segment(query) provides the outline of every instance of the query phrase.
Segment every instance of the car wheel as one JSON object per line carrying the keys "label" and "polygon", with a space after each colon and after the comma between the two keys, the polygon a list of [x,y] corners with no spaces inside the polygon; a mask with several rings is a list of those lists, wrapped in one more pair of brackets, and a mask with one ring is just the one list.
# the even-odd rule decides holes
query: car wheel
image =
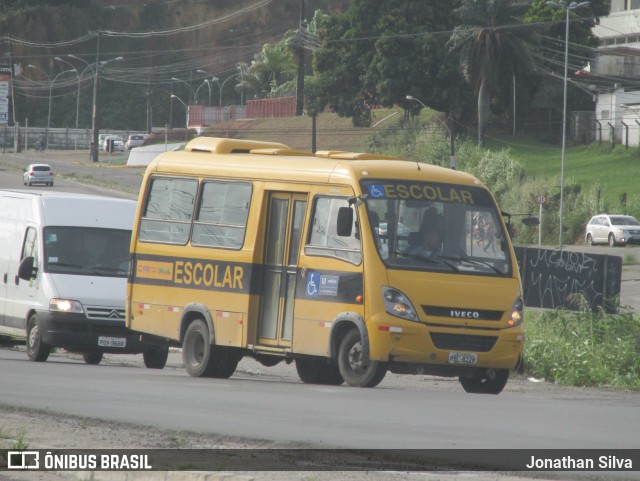
{"label": "car wheel", "polygon": [[592,246],[594,245],[592,236],[590,235],[592,234],[587,234],[586,243],[587,245]]}
{"label": "car wheel", "polygon": [[610,247],[614,247],[616,246],[616,242],[614,234],[610,233],[608,239],[608,243]]}

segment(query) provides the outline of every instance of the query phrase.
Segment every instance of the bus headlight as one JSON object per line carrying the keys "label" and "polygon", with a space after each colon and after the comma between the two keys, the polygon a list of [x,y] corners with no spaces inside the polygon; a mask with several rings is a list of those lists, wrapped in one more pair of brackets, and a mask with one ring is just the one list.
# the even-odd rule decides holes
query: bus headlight
{"label": "bus headlight", "polygon": [[394,316],[413,321],[417,321],[418,317],[416,312],[408,298],[403,293],[396,289],[389,287],[383,287],[382,294],[386,312]]}
{"label": "bus headlight", "polygon": [[521,299],[519,298],[514,302],[509,319],[507,323],[509,327],[514,327],[523,323],[524,315],[524,305]]}
{"label": "bus headlight", "polygon": [[83,313],[84,311],[82,304],[78,301],[66,299],[59,299],[55,298],[50,300],[49,310],[52,311],[58,312],[79,313]]}

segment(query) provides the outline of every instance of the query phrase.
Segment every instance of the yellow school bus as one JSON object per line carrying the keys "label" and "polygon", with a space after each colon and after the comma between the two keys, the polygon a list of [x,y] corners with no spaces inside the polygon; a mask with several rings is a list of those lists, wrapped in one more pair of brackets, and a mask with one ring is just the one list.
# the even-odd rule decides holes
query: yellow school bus
{"label": "yellow school bus", "polygon": [[490,191],[475,177],[459,171],[372,154],[329,151],[313,153],[293,150],[280,143],[201,137],[187,143],[184,150],[160,154],[147,168],[141,189],[131,245],[131,263],[127,297],[127,326],[150,342],[181,347],[185,368],[191,376],[230,378],[242,356],[251,356],[266,366],[294,362],[300,378],[304,383],[373,387],[380,383],[387,372],[458,377],[465,392],[498,394],[505,386],[510,372],[520,361],[524,340],[522,289],[513,248],[503,218]]}

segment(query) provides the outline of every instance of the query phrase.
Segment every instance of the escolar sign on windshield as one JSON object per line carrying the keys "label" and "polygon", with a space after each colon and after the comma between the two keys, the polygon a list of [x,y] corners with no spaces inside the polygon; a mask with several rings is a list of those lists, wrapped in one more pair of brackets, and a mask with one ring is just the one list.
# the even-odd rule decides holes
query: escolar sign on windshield
{"label": "escolar sign on windshield", "polygon": [[462,187],[443,184],[415,183],[372,183],[367,186],[370,198],[389,199],[416,200],[422,200],[448,202],[467,204],[476,204],[472,189],[466,189]]}

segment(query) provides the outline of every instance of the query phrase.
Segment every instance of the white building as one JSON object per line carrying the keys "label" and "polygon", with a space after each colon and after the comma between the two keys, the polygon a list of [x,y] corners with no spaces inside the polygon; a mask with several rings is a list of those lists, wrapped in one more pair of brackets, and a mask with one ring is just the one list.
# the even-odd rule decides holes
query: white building
{"label": "white building", "polygon": [[596,103],[596,126],[595,139],[624,145],[635,146],[640,145],[640,0],[611,0],[611,11],[609,16],[600,18],[600,24],[593,29],[593,33],[600,39],[601,44],[596,58],[591,67],[591,74],[600,79]]}

